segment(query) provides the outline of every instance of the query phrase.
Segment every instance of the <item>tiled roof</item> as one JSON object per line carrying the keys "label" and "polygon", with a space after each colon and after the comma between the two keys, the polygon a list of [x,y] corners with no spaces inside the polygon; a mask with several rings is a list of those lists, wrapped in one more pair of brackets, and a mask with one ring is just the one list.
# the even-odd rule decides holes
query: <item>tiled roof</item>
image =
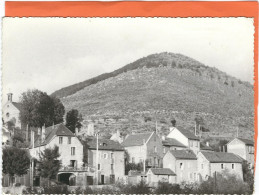
{"label": "tiled roof", "polygon": [[242,163],[242,159],[236,155],[232,153],[218,152],[209,152],[201,151],[201,152],[209,162],[214,163]]}
{"label": "tiled roof", "polygon": [[149,137],[150,137],[153,132],[149,132],[151,133],[134,134],[127,136],[125,140],[122,143],[122,144],[124,147],[135,146],[139,146],[143,145],[143,140],[147,141]]}
{"label": "tiled roof", "polygon": [[197,158],[193,151],[189,150],[170,150],[170,153],[177,159],[183,159],[196,160]]}
{"label": "tiled roof", "polygon": [[236,138],[238,139],[245,143],[247,145],[255,146],[254,145],[254,141],[252,140],[240,138]]}
{"label": "tiled roof", "polygon": [[199,140],[199,138],[195,136],[195,134],[188,130],[186,130],[181,128],[179,129],[178,129],[181,133],[187,137],[188,139]]}
{"label": "tiled roof", "polygon": [[22,104],[17,102],[12,102],[12,103],[20,112],[22,109]]}
{"label": "tiled roof", "polygon": [[131,170],[128,172],[128,176],[143,176],[146,174],[144,172],[135,170]]}
{"label": "tiled roof", "polygon": [[181,143],[175,139],[173,138],[164,138],[166,139],[162,141],[162,144],[165,146],[174,146],[186,148],[186,146],[185,146]]}
{"label": "tiled roof", "polygon": [[[39,146],[48,144],[52,139],[55,136],[69,136],[73,137],[75,136],[65,125],[61,124],[56,124],[58,125],[51,126],[45,129],[46,134],[44,143],[43,141],[42,143],[40,139],[41,138],[40,136],[36,134],[35,137],[34,147],[38,147]],[[31,145],[30,148],[32,147]]]}
{"label": "tiled roof", "polygon": [[150,169],[153,173],[155,175],[172,175],[176,176],[176,175],[171,169],[167,168],[150,168]]}
{"label": "tiled roof", "polygon": [[208,146],[205,144],[201,142],[200,145],[200,149],[203,150],[213,151],[213,149],[209,146]]}
{"label": "tiled roof", "polygon": [[[124,150],[123,146],[119,143],[109,139],[98,139],[98,149],[101,150],[109,150],[120,151],[124,151]],[[93,149],[96,150],[96,148],[97,144],[96,139],[92,139],[92,140],[88,142],[89,149]]]}

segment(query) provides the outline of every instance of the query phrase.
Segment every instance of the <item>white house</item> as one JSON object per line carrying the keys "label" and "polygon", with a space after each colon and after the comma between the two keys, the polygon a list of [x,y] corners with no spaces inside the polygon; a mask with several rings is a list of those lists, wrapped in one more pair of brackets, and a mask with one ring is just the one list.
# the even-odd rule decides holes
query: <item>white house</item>
{"label": "white house", "polygon": [[167,136],[167,138],[173,138],[177,140],[179,142],[185,146],[189,149],[190,149],[197,155],[200,150],[200,141],[198,137],[194,135],[195,134],[187,130],[182,129],[178,129],[174,127],[172,127],[170,128],[170,132]]}
{"label": "white house", "polygon": [[197,164],[197,158],[193,151],[189,150],[169,150],[165,155],[163,159],[163,167],[171,169],[176,175],[176,183],[187,182],[194,182],[198,181]]}
{"label": "white house", "polygon": [[188,149],[187,147],[175,139],[174,138],[170,138],[167,137],[163,139],[162,137],[163,151],[163,152],[165,155],[167,151],[172,150],[184,150]]}
{"label": "white house", "polygon": [[227,151],[235,154],[241,157],[249,163],[250,163],[251,167],[255,166],[254,165],[254,141],[252,140],[240,138],[234,138],[234,139],[227,143]]}
{"label": "white house", "polygon": [[242,161],[242,159],[238,156],[232,153],[220,152],[201,151],[197,156],[198,158],[198,171],[200,175],[201,179],[205,180],[209,178],[214,176],[215,172],[218,173],[224,173],[229,172],[230,174],[234,174],[238,177],[243,180]]}
{"label": "white house", "polygon": [[19,118],[20,112],[22,108],[22,107],[21,103],[15,102],[13,102],[12,98],[13,94],[12,93],[8,93],[8,101],[3,105],[2,112],[2,116],[4,123],[9,122],[7,121],[12,121],[15,126],[16,127],[21,129],[22,127],[22,126],[21,122]]}
{"label": "white house", "polygon": [[175,183],[175,179],[176,175],[171,169],[167,168],[151,168],[147,171],[146,176],[147,174],[147,184],[150,186],[157,186],[158,184],[158,182],[162,182]]}

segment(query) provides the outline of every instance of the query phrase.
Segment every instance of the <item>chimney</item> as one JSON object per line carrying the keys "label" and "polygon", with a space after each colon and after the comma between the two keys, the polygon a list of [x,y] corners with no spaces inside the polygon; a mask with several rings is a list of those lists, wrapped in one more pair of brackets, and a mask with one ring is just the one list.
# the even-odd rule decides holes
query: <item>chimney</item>
{"label": "chimney", "polygon": [[12,102],[12,98],[13,94],[11,93],[9,93],[7,94],[8,98],[8,102]]}
{"label": "chimney", "polygon": [[209,141],[207,141],[206,144],[208,147],[210,146]]}
{"label": "chimney", "polygon": [[162,137],[161,137],[163,141],[165,140],[165,136],[163,134]]}
{"label": "chimney", "polygon": [[78,136],[78,128],[75,128],[75,135]]}
{"label": "chimney", "polygon": [[44,126],[42,128],[42,137],[41,135],[42,139],[42,142],[46,141],[45,140],[46,134],[45,123]]}

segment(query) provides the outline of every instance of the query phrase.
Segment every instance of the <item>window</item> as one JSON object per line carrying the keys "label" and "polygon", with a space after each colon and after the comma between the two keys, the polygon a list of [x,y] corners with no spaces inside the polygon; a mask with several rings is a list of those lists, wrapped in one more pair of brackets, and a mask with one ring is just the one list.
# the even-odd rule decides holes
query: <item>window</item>
{"label": "window", "polygon": [[102,169],[101,168],[99,163],[98,166],[98,170]]}
{"label": "window", "polygon": [[232,165],[232,169],[236,168],[235,167],[233,163]]}
{"label": "window", "polygon": [[157,147],[155,145],[154,147],[154,151],[156,154],[157,150]]}
{"label": "window", "polygon": [[68,144],[71,144],[71,137],[68,137]]}
{"label": "window", "polygon": [[114,170],[114,164],[111,164],[111,170]]}
{"label": "window", "polygon": [[59,144],[62,144],[63,142],[63,137],[59,137]]}
{"label": "window", "polygon": [[183,163],[180,163],[180,168],[182,171],[184,166]]}
{"label": "window", "polygon": [[221,164],[221,169],[224,169],[224,164]]}
{"label": "window", "polygon": [[71,155],[75,155],[75,147],[71,147]]}
{"label": "window", "polygon": [[114,157],[114,153],[111,153],[111,159],[115,158]]}
{"label": "window", "polygon": [[106,153],[104,153],[103,156],[104,159],[107,159],[108,158],[108,154]]}

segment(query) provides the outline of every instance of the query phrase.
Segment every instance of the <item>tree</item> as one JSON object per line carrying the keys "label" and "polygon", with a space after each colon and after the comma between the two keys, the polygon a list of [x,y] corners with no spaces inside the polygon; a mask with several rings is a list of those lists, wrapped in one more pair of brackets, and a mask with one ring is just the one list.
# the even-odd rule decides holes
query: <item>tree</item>
{"label": "tree", "polygon": [[254,178],[253,169],[254,167],[251,168],[249,165],[250,164],[246,161],[244,161],[242,162],[243,178],[245,183],[246,181],[248,185],[250,190],[249,194],[252,194],[254,187]]}
{"label": "tree", "polygon": [[29,91],[23,93],[20,99],[21,105],[22,103],[22,109],[20,113],[20,119],[23,124],[28,124],[28,126],[33,127],[41,127],[45,124],[46,126],[50,126],[54,123],[59,123],[63,121],[63,117],[65,112],[64,106],[58,98],[48,96],[46,93],[36,89],[34,90],[27,90]]}
{"label": "tree", "polygon": [[12,179],[14,175],[21,176],[27,173],[30,165],[30,156],[27,150],[13,147],[7,147],[3,149],[3,157],[2,155],[3,163],[3,173],[9,175],[11,183],[12,184],[13,179]]}
{"label": "tree", "polygon": [[61,162],[57,159],[61,156],[60,155],[58,151],[59,149],[56,145],[53,149],[49,148],[45,149],[40,155],[39,166],[39,172],[41,177],[48,179],[48,185],[50,181],[50,180],[55,179],[59,170],[61,167]]}
{"label": "tree", "polygon": [[72,131],[74,133],[75,133],[75,129],[78,128],[80,129],[82,126],[81,122],[83,119],[82,120],[82,116],[83,115],[79,114],[78,110],[74,109],[73,109],[69,111],[66,116],[66,127]]}

